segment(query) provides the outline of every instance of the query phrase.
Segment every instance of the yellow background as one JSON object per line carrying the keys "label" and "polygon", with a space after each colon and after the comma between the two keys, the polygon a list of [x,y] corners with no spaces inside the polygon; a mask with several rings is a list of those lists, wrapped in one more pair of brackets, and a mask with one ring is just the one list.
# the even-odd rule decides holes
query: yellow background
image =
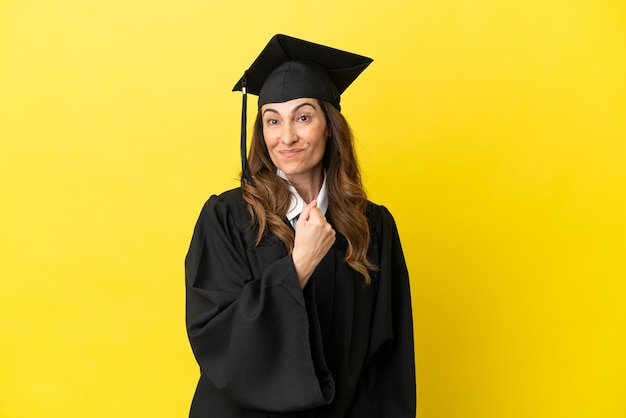
{"label": "yellow background", "polygon": [[229,90],[274,33],[284,33],[375,57],[375,61],[343,96],[343,111],[354,128],[370,199],[389,207],[398,222],[412,278],[415,323],[419,418],[626,417],[626,4],[621,0],[452,0],[268,2],[143,0],[0,0],[0,417],[186,417],[198,372],[186,338],[184,320],[183,260],[200,206],[209,195],[237,186],[240,95]]}

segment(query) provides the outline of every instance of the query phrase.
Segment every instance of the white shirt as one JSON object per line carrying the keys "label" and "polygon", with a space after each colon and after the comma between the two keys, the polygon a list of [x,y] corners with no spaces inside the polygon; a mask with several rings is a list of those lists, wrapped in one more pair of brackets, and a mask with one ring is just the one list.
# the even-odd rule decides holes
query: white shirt
{"label": "white shirt", "polygon": [[[282,178],[287,180],[289,189],[291,193],[291,200],[290,207],[287,213],[287,218],[294,227],[298,217],[306,204],[293,185],[291,184],[283,171],[277,168],[277,175]],[[325,216],[328,207],[328,199],[326,183],[326,173],[324,173],[324,179],[320,190],[316,199],[318,207]]]}

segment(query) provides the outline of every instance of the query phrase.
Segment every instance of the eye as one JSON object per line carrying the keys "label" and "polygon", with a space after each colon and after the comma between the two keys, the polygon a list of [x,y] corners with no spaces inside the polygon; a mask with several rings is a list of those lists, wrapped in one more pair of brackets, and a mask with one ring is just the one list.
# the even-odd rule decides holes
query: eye
{"label": "eye", "polygon": [[306,122],[310,121],[311,118],[310,115],[300,115],[297,119],[298,122]]}
{"label": "eye", "polygon": [[266,125],[268,125],[272,126],[277,124],[279,122],[275,119],[267,119],[265,122]]}

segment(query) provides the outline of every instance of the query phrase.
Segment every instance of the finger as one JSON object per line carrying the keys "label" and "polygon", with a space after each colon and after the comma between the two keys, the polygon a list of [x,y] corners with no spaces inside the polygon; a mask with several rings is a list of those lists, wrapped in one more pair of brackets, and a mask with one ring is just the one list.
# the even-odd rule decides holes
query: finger
{"label": "finger", "polygon": [[324,215],[320,209],[316,207],[310,210],[309,213],[308,221],[310,222],[314,222],[322,224],[324,224],[326,220]]}
{"label": "finger", "polygon": [[299,220],[308,220],[312,209],[316,207],[317,203],[315,199],[305,206],[301,212]]}

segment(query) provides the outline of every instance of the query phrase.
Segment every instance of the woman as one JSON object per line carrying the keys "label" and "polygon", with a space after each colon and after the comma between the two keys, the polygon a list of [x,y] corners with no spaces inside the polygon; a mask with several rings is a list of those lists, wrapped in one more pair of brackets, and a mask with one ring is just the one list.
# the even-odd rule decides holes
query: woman
{"label": "woman", "polygon": [[372,59],[278,34],[273,38],[234,89],[244,91],[244,122],[246,90],[259,96],[259,110],[254,129],[248,164],[243,146],[242,187],[211,197],[201,211],[186,260],[187,326],[191,345],[202,372],[191,407],[190,417],[238,418],[243,417],[405,418],[415,416],[415,384],[411,308],[408,275],[395,223],[387,209],[366,201],[349,126],[340,112],[340,95]]}

